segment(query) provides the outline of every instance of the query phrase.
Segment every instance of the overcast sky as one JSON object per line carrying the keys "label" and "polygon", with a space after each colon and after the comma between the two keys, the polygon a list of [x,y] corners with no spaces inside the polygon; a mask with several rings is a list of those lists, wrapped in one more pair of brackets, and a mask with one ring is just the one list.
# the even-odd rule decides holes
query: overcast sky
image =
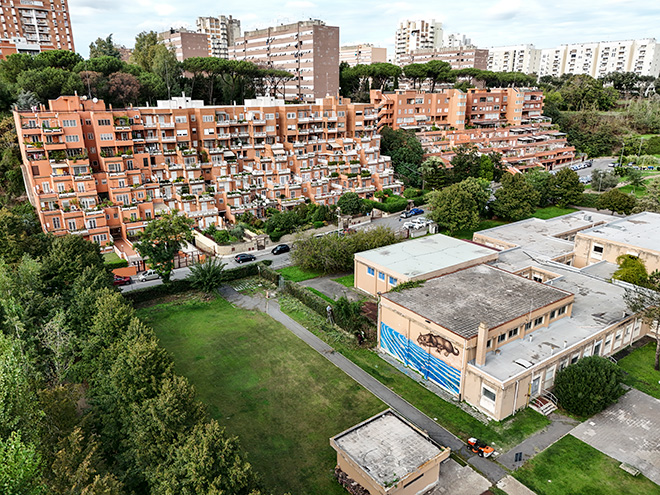
{"label": "overcast sky", "polygon": [[69,0],[74,38],[77,51],[87,58],[89,43],[99,37],[112,33],[116,42],[132,48],[136,34],[145,30],[159,31],[180,26],[195,28],[195,19],[199,16],[231,15],[240,20],[242,31],[313,18],[324,20],[326,24],[340,27],[341,44],[369,43],[388,48],[388,56],[392,56],[393,38],[400,20],[421,18],[443,22],[444,33],[465,33],[479,48],[532,42],[538,48],[551,47],[565,43],[633,39],[648,37],[660,38],[660,2],[656,0],[518,0],[441,2],[437,0],[399,1],[347,0],[250,0],[243,2],[221,2],[214,0]]}

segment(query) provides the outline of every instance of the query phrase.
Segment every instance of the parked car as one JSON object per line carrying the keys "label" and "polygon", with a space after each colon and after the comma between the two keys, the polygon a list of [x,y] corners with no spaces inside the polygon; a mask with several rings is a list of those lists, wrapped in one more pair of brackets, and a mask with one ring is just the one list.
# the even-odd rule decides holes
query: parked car
{"label": "parked car", "polygon": [[160,275],[154,270],[153,269],[149,269],[139,275],[138,274],[138,279],[140,282],[144,282],[150,280],[154,280],[160,278]]}
{"label": "parked car", "polygon": [[417,215],[423,214],[424,210],[420,208],[415,207],[407,211],[403,211],[400,216],[402,218],[408,218]]}
{"label": "parked car", "polygon": [[240,264],[247,262],[255,261],[256,259],[255,255],[243,253],[235,256],[235,261]]}
{"label": "parked car", "polygon": [[280,244],[273,248],[271,251],[273,255],[277,255],[289,252],[290,251],[290,247],[286,244]]}
{"label": "parked car", "polygon": [[592,167],[593,163],[592,159],[587,161],[583,163],[585,163],[587,167]]}
{"label": "parked car", "polygon": [[114,275],[113,285],[115,286],[130,285],[132,281],[131,277]]}
{"label": "parked car", "polygon": [[579,178],[580,183],[586,184],[590,183],[592,179],[591,178],[590,176],[584,176]]}
{"label": "parked car", "polygon": [[421,216],[422,217],[417,217],[412,220],[412,222],[418,224],[422,227],[429,225],[433,222],[425,217]]}
{"label": "parked car", "polygon": [[408,221],[403,224],[403,228],[406,229],[418,229],[423,227],[424,226],[423,224],[412,221]]}
{"label": "parked car", "polygon": [[617,162],[613,162],[608,164],[608,167],[618,167],[619,165],[619,163]]}

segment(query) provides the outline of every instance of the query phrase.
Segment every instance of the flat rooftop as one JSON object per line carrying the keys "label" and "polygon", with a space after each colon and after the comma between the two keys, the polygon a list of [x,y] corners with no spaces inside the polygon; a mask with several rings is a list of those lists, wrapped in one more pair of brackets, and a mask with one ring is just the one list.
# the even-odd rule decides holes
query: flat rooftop
{"label": "flat rooftop", "polygon": [[643,212],[629,217],[612,221],[606,224],[585,230],[584,234],[593,237],[638,247],[647,250],[660,251],[660,214],[647,212]]}
{"label": "flat rooftop", "polygon": [[426,281],[422,286],[398,292],[389,292],[382,296],[465,338],[477,336],[480,322],[485,322],[489,328],[497,327],[511,320],[529,313],[531,309],[540,308],[570,296],[570,293],[541,283],[530,280],[489,265],[478,265]]}
{"label": "flat rooftop", "polygon": [[349,429],[333,438],[335,444],[381,486],[388,485],[397,479],[401,480],[446,450],[440,447],[414,427],[389,409]]}
{"label": "flat rooftop", "polygon": [[581,270],[556,263],[550,265],[546,264],[531,263],[530,265],[556,273],[559,276],[551,281],[552,286],[575,294],[571,317],[562,318],[546,327],[541,327],[530,334],[533,338],[515,339],[499,347],[500,352],[487,352],[485,367],[474,367],[501,381],[505,381],[526,370],[515,361],[523,359],[534,365],[562,352],[565,348],[570,348],[600,330],[615,324],[624,319],[628,311],[623,298],[625,291],[624,287],[610,282],[585,269]]}
{"label": "flat rooftop", "polygon": [[573,251],[574,242],[556,237],[580,229],[588,229],[598,223],[609,222],[617,218],[610,215],[588,212],[575,212],[565,215],[546,220],[533,218],[476,232],[475,235],[482,235],[522,247],[525,250],[548,259],[554,258]]}
{"label": "flat rooftop", "polygon": [[492,257],[497,254],[495,250],[466,241],[439,234],[407,241],[354,254],[357,259],[372,264],[378,265],[409,278],[418,277],[457,265],[470,262],[478,263],[484,258]]}

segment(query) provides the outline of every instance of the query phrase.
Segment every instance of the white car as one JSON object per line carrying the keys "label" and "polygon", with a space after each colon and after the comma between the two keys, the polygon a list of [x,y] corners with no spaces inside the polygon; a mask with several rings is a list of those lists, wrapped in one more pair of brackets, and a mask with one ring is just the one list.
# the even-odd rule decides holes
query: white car
{"label": "white car", "polygon": [[429,225],[433,223],[433,222],[425,217],[421,216],[423,217],[418,217],[412,220],[413,224],[414,223],[420,224],[421,227],[424,227]]}
{"label": "white car", "polygon": [[144,282],[150,280],[154,280],[160,278],[159,274],[155,271],[155,270],[151,269],[142,273],[137,277],[140,282]]}
{"label": "white car", "polygon": [[406,229],[418,229],[423,227],[424,225],[420,223],[412,221],[408,221],[403,224],[403,228]]}

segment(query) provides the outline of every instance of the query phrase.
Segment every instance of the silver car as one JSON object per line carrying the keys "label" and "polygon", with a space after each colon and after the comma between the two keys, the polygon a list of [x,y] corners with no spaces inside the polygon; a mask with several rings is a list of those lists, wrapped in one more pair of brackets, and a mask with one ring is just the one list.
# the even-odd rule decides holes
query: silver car
{"label": "silver car", "polygon": [[160,278],[160,276],[155,270],[151,269],[149,269],[137,276],[138,280],[138,281],[143,282],[150,280],[154,280]]}

